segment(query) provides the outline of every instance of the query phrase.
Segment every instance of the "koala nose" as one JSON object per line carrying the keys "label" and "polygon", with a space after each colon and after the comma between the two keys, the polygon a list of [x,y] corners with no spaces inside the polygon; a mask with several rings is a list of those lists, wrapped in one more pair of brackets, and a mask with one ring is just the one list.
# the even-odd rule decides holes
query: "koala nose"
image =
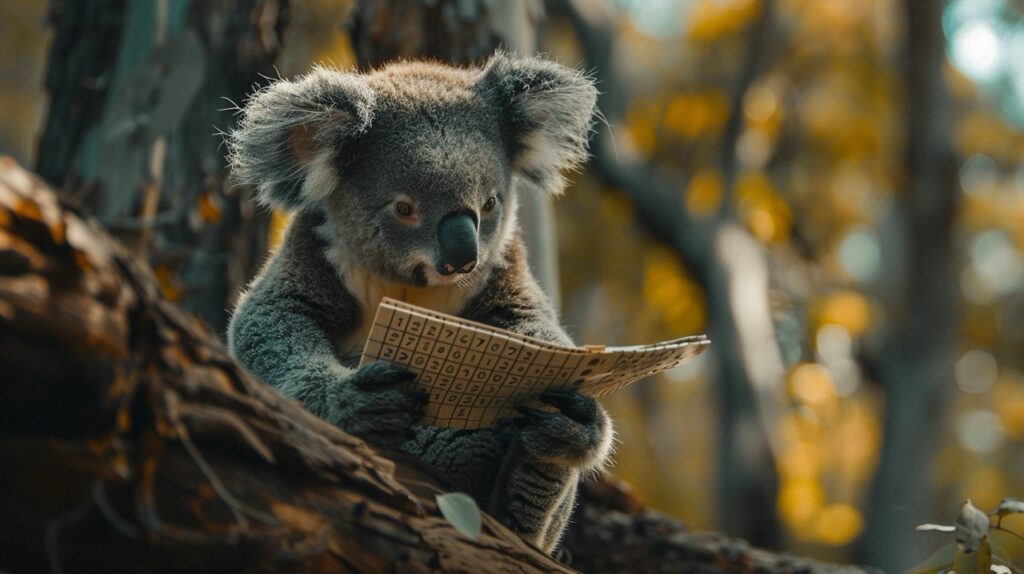
{"label": "koala nose", "polygon": [[460,212],[450,214],[441,219],[438,225],[438,236],[440,251],[440,261],[437,270],[443,275],[450,275],[454,273],[468,273],[475,268],[477,257],[477,233],[475,217],[469,213]]}

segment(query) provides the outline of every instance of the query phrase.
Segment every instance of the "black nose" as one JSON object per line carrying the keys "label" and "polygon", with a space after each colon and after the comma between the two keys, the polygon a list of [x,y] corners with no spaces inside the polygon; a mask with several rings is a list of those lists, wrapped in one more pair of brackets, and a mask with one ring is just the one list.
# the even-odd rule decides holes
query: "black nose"
{"label": "black nose", "polygon": [[443,217],[438,226],[438,234],[440,253],[440,261],[437,267],[439,272],[443,275],[450,275],[454,273],[468,273],[475,268],[477,257],[477,238],[476,219],[472,214],[464,213],[453,213]]}

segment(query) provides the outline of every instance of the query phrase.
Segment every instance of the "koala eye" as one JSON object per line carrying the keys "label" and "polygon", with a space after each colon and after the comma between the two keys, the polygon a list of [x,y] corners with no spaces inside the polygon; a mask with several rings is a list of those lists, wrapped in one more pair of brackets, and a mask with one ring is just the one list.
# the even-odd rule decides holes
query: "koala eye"
{"label": "koala eye", "polygon": [[497,200],[495,196],[490,196],[486,201],[483,207],[483,212],[488,213],[495,209]]}
{"label": "koala eye", "polygon": [[408,218],[413,216],[415,211],[414,207],[410,203],[403,201],[397,201],[394,208],[397,215],[404,218]]}

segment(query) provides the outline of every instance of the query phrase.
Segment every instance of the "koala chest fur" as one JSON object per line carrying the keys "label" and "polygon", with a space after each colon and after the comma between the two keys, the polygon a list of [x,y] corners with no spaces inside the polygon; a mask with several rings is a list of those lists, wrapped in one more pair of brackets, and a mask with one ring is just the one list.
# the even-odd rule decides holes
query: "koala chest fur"
{"label": "koala chest fur", "polygon": [[449,285],[418,286],[387,279],[371,272],[347,255],[328,247],[325,251],[325,256],[338,273],[343,285],[358,303],[361,311],[358,326],[336,342],[341,356],[352,356],[360,353],[369,334],[377,306],[383,298],[388,297],[452,315],[459,315],[472,297],[478,293],[483,285],[483,274],[478,274],[462,282]]}
{"label": "koala chest fur", "polygon": [[343,275],[345,286],[359,302],[361,311],[361,319],[356,329],[337,342],[339,351],[342,356],[350,356],[361,351],[366,341],[373,323],[373,317],[377,306],[383,298],[387,297],[403,301],[451,315],[458,315],[468,302],[479,286],[475,284],[474,288],[451,287],[418,287],[405,285],[370,275],[364,270],[354,269]]}
{"label": "koala chest fur", "polygon": [[233,177],[255,188],[262,204],[294,212],[283,242],[237,304],[228,330],[229,349],[250,371],[327,422],[378,446],[400,449],[426,463],[445,483],[474,497],[479,505],[525,538],[547,550],[553,549],[571,513],[580,476],[604,466],[612,447],[612,427],[607,415],[594,399],[575,393],[547,393],[540,398],[556,412],[523,409],[524,416],[475,431],[420,426],[425,396],[407,389],[412,374],[392,364],[356,365],[379,301],[386,296],[556,343],[571,344],[551,306],[529,272],[515,216],[519,181],[531,182],[531,192],[559,193],[564,186],[563,172],[583,161],[597,93],[590,81],[577,72],[538,58],[518,59],[498,53],[482,68],[459,69],[424,63],[397,64],[365,75],[319,68],[294,81],[278,81],[257,92],[243,108],[239,125],[228,137]]}

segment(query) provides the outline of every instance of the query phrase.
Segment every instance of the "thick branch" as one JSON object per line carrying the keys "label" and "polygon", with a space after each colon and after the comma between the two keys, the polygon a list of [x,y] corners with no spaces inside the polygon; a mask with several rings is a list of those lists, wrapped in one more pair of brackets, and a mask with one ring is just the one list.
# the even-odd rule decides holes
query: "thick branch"
{"label": "thick branch", "polygon": [[42,183],[5,159],[0,167],[0,362],[4,375],[0,391],[1,506],[5,519],[0,527],[0,568],[18,571],[58,570],[138,571],[143,563],[151,571],[223,571],[227,569],[311,572],[402,570],[406,571],[471,572],[502,568],[523,573],[566,570],[487,516],[478,541],[461,536],[440,515],[429,492],[417,495],[395,480],[393,463],[256,381],[235,364],[210,332],[180,309],[161,300],[152,274],[87,220],[60,203]]}
{"label": "thick branch", "polygon": [[[0,372],[4,373],[0,390],[0,513],[0,569],[16,571],[244,571],[307,572],[384,571],[413,572],[564,572],[568,570],[485,515],[482,536],[473,541],[458,533],[439,513],[433,498],[444,487],[415,461],[400,455],[387,460],[360,441],[319,420],[242,371],[201,323],[160,298],[151,272],[82,215],[9,159],[0,158]],[[718,534],[686,532],[679,522],[642,507],[621,485],[605,478],[584,487],[577,517],[563,544],[566,562],[585,571],[830,572],[858,571],[771,554]]]}

